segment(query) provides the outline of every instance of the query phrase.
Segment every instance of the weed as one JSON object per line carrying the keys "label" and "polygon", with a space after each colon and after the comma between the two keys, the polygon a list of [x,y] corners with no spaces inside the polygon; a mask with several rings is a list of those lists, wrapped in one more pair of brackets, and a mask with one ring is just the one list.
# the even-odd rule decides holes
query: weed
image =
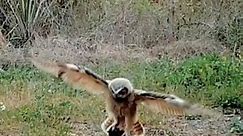
{"label": "weed", "polygon": [[239,118],[235,118],[232,123],[231,126],[230,132],[233,133],[241,135],[243,134],[243,123],[241,117],[237,117]]}

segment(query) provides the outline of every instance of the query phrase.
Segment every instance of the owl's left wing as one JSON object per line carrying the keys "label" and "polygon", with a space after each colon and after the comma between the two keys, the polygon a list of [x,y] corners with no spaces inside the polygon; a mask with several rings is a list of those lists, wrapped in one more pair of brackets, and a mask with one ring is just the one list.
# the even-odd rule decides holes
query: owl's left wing
{"label": "owl's left wing", "polygon": [[134,90],[135,94],[135,99],[138,104],[141,103],[146,107],[155,112],[157,112],[168,115],[185,115],[186,111],[193,107],[186,101],[174,95],[168,94],[162,94],[154,92],[149,92],[141,90],[136,90],[136,89]]}
{"label": "owl's left wing", "polygon": [[38,59],[39,58],[31,58],[32,63],[39,69],[52,75],[56,76],[56,77],[61,79],[65,82],[69,84],[71,86],[78,89],[84,89],[89,92],[93,94],[95,94],[107,96],[106,94],[109,94],[110,92],[108,88],[108,82],[110,81],[107,81],[102,78],[95,73],[88,69],[84,67],[82,68],[78,66],[73,64],[61,63],[50,62]]}

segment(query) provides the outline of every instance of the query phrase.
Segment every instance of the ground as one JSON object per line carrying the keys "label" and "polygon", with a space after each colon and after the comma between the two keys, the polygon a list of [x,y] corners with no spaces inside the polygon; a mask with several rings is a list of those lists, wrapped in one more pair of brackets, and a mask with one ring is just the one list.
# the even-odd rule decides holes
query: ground
{"label": "ground", "polygon": [[[229,127],[234,116],[232,115],[225,115],[223,118],[217,119],[216,118],[212,119],[204,119],[200,118],[194,119],[180,119],[172,118],[166,119],[167,124],[165,125],[161,125],[156,127],[148,124],[145,124],[146,136],[200,136],[229,136],[238,135],[236,134],[230,134],[229,129]],[[105,136],[103,132],[101,131],[100,126],[99,124],[93,124],[82,122],[72,122],[72,132],[69,134],[72,136],[89,136],[87,135],[94,136]]]}

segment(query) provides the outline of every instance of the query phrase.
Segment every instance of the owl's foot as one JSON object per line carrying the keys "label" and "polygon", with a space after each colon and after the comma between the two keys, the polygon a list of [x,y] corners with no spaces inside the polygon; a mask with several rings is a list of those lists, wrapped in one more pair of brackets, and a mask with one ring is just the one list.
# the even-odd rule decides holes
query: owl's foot
{"label": "owl's foot", "polygon": [[124,130],[122,130],[116,127],[117,126],[112,126],[114,127],[111,127],[108,131],[109,136],[124,136]]}

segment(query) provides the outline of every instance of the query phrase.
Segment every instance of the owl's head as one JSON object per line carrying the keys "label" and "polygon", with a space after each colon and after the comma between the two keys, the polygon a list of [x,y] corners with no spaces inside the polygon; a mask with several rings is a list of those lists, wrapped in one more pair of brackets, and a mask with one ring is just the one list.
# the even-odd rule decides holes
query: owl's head
{"label": "owl's head", "polygon": [[133,92],[133,87],[131,83],[128,79],[122,78],[116,78],[112,80],[109,83],[109,88],[112,92],[112,95],[116,101],[121,102],[125,100],[127,100],[127,99]]}

